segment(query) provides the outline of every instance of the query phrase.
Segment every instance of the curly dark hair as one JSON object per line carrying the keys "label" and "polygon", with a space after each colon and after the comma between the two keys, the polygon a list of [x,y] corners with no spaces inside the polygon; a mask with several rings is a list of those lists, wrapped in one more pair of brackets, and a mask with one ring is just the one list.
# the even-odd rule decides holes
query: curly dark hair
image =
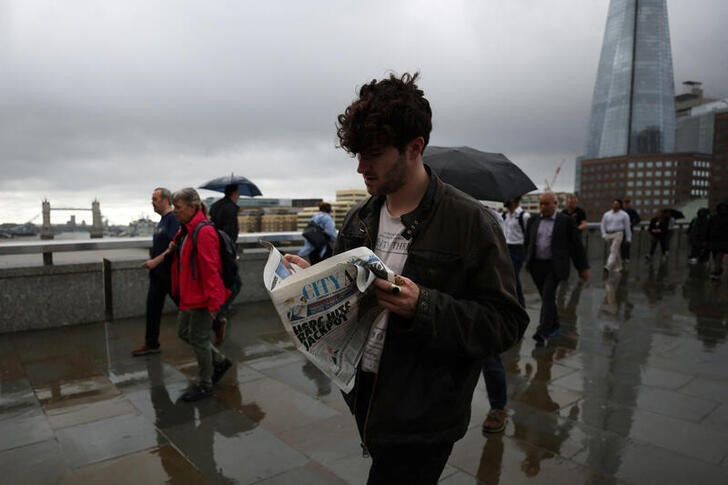
{"label": "curly dark hair", "polygon": [[407,143],[420,136],[424,138],[424,147],[429,141],[429,137],[432,127],[432,112],[429,103],[415,83],[420,75],[417,71],[413,74],[405,73],[399,79],[393,74],[381,81],[373,80],[359,89],[359,97],[344,112],[337,117],[337,134],[340,146],[353,155],[375,147],[392,146],[403,152]]}

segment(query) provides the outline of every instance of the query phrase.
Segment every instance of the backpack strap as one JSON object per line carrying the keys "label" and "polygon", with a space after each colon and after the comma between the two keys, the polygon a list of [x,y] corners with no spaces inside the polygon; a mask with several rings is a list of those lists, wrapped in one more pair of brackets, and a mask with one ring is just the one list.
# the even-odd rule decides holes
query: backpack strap
{"label": "backpack strap", "polygon": [[[519,214],[517,218],[520,227],[523,235],[524,234],[525,236],[525,229],[524,218],[525,210],[522,210]],[[507,217],[507,213],[508,212],[504,211],[500,214],[502,214],[502,219],[505,221]]]}
{"label": "backpack strap", "polygon": [[190,263],[192,278],[194,281],[195,277],[195,262],[197,254],[197,240],[198,234],[202,227],[212,225],[211,223],[206,221],[202,221],[197,225],[193,231],[192,236],[192,249],[190,257]]}
{"label": "backpack strap", "polygon": [[525,210],[523,210],[519,213],[518,218],[518,222],[523,234],[525,235],[524,217],[525,211]]}

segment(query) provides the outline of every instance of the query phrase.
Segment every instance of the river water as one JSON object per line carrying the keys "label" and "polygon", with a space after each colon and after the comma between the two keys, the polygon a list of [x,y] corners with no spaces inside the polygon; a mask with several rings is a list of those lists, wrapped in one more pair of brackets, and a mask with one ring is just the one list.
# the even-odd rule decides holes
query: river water
{"label": "river water", "polygon": [[[53,253],[53,265],[60,265],[101,262],[104,258],[113,261],[142,260],[148,258],[150,252],[146,249],[138,248],[134,249],[93,250],[69,252],[59,252]],[[0,255],[0,269],[43,265],[43,254]],[[89,232],[67,232],[54,235],[54,240],[67,242],[78,241],[89,241]],[[25,242],[29,243],[39,241],[40,236],[20,237],[9,239],[0,239],[0,245],[6,242],[20,243]]]}

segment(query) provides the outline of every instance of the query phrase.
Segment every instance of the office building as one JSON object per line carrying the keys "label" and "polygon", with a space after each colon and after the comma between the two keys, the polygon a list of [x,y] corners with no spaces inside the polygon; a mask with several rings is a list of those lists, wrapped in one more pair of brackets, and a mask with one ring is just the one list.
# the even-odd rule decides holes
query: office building
{"label": "office building", "polygon": [[647,153],[672,152],[674,147],[675,117],[673,71],[666,0],[611,0],[594,91],[586,150],[583,159],[591,159]]}

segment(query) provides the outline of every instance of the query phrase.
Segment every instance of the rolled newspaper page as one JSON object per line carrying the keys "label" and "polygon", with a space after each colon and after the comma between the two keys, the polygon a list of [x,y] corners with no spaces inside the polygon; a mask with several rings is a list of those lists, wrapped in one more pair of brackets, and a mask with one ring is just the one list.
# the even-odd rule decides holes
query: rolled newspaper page
{"label": "rolled newspaper page", "polygon": [[280,252],[270,242],[260,241],[261,245],[270,250],[263,274],[264,283],[284,327],[298,349],[342,390],[349,393],[353,387],[356,372],[372,323],[383,311],[369,287],[376,276],[398,285],[397,276],[368,248],[360,247],[334,256],[305,269],[284,260]]}

